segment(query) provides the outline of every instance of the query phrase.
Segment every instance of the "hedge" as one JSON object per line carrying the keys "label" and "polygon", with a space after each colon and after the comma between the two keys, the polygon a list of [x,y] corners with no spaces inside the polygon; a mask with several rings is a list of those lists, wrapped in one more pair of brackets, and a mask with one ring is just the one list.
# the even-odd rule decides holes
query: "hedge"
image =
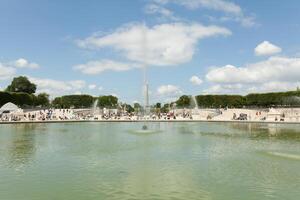
{"label": "hedge", "polygon": [[10,102],[14,103],[15,104],[20,107],[33,106],[37,105],[37,98],[35,95],[26,93],[20,93],[8,92],[4,92],[0,91],[0,106],[2,106],[7,103]]}
{"label": "hedge", "polygon": [[56,108],[90,108],[93,104],[95,100],[95,98],[89,95],[66,95],[68,96],[57,97],[53,100],[52,105]]}

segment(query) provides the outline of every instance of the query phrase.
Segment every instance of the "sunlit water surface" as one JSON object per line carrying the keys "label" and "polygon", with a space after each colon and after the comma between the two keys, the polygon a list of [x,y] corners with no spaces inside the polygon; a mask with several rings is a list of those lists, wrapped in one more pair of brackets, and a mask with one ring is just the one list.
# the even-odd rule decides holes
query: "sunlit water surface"
{"label": "sunlit water surface", "polygon": [[142,123],[84,123],[0,125],[0,200],[84,200],[97,199],[101,200],[154,199],[182,199],[186,200],[201,199],[239,200],[256,199],[276,199],[281,200],[300,199],[300,125],[266,124],[203,123],[176,123],[148,123],[149,130],[145,131],[141,130]]}

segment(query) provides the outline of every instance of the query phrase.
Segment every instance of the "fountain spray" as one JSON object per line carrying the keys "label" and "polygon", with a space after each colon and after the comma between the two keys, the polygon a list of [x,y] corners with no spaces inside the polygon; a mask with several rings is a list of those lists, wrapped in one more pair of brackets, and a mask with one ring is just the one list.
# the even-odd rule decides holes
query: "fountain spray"
{"label": "fountain spray", "polygon": [[147,34],[146,27],[145,23],[143,23],[141,36],[142,38],[142,43],[143,61],[143,88],[144,106],[144,116],[149,114],[150,109],[149,104],[149,84],[147,78]]}
{"label": "fountain spray", "polygon": [[[141,36],[142,40],[141,47],[142,45],[143,59],[143,82],[144,88],[143,86],[144,106],[144,118],[148,115],[150,110],[149,107],[149,85],[147,79],[147,34],[146,27],[145,23],[143,23]],[[148,128],[146,124],[145,123],[142,127],[143,130],[147,130]]]}

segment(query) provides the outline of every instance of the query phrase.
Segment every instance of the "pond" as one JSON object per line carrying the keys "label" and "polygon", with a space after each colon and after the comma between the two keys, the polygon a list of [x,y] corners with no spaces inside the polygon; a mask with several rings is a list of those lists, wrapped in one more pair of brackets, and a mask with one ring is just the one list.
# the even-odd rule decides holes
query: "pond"
{"label": "pond", "polygon": [[142,130],[143,123],[133,122],[124,123],[112,122],[84,123],[14,124],[0,125],[0,199],[7,200],[51,200],[55,199],[74,200],[107,199],[111,200],[142,199],[180,199],[184,200],[201,199],[218,199],[223,200],[246,199],[300,199],[300,125],[289,124],[221,123],[207,122],[152,122],[147,124],[148,130]]}

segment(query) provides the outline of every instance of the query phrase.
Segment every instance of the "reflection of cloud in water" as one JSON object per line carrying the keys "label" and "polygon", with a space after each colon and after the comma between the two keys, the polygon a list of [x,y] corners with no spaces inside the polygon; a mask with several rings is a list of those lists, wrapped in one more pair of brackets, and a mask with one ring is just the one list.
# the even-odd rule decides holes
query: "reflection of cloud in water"
{"label": "reflection of cloud in water", "polygon": [[264,152],[268,155],[273,156],[281,158],[296,160],[300,161],[300,156],[299,154],[285,153],[277,152],[267,151],[269,152]]}
{"label": "reflection of cloud in water", "polygon": [[139,136],[143,136],[155,134],[162,132],[160,130],[146,129],[148,130],[138,129],[136,130],[128,130],[128,133]]}
{"label": "reflection of cloud in water", "polygon": [[128,169],[128,173],[122,180],[121,178],[122,191],[127,193],[128,195],[138,199],[146,199],[150,198],[157,199],[170,199],[174,198],[179,199],[210,199],[210,195],[209,192],[199,186],[194,180],[194,176],[193,172],[189,171],[186,164],[177,164],[173,163],[173,165],[167,164],[148,162],[144,160],[139,162],[133,168]]}

